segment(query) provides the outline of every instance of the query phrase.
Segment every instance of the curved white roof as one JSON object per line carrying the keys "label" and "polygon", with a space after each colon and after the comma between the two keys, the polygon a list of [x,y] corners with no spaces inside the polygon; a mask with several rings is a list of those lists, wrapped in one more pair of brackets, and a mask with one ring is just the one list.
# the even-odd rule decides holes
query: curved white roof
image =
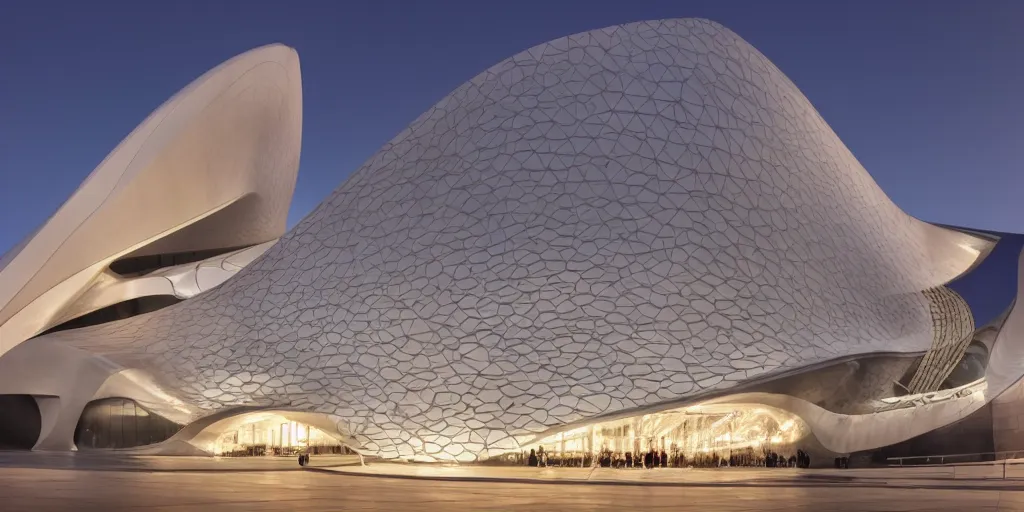
{"label": "curved white roof", "polygon": [[45,328],[116,259],[125,255],[172,253],[247,246],[274,240],[284,232],[297,172],[301,139],[302,101],[299,62],[295,51],[280,44],[249,51],[207,72],[156,110],[117,146],[47,222],[3,258],[0,274],[0,354]]}

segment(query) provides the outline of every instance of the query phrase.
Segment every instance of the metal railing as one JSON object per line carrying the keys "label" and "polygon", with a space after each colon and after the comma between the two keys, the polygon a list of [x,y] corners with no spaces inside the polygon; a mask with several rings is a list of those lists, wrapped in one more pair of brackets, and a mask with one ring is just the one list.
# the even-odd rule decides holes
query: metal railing
{"label": "metal railing", "polygon": [[[1014,479],[1024,478],[1024,474],[1018,468],[1024,465],[1024,451],[1001,451],[999,452],[989,452],[962,454],[901,457],[891,457],[886,459],[891,467],[914,468],[948,469],[951,474],[946,478],[959,479],[985,479],[994,478],[1008,480],[1007,467],[1014,468],[1015,472],[1009,478]],[[986,467],[1002,473],[993,475],[989,472],[983,471]]]}
{"label": "metal railing", "polygon": [[918,466],[975,463],[986,463],[1010,460],[1024,458],[1024,450],[1016,451],[985,452],[977,453],[941,455],[894,457],[890,457],[886,459],[890,466]]}

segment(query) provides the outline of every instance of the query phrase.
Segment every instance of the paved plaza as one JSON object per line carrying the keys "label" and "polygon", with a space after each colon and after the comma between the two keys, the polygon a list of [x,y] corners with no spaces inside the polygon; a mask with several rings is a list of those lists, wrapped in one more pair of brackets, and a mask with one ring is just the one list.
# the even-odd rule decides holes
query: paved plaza
{"label": "paved plaza", "polygon": [[[87,458],[66,455],[0,454],[0,489],[4,489],[0,510],[6,511],[264,511],[268,510],[311,511],[353,510],[358,511],[431,510],[443,511],[582,510],[765,511],[1024,511],[1024,479],[1002,477],[993,473],[955,473],[951,468],[852,470],[846,472],[750,469],[633,471],[545,468],[447,468],[375,464],[362,468],[350,457],[314,458],[311,469],[298,468],[291,459]],[[496,479],[491,481],[466,481],[474,476]]]}

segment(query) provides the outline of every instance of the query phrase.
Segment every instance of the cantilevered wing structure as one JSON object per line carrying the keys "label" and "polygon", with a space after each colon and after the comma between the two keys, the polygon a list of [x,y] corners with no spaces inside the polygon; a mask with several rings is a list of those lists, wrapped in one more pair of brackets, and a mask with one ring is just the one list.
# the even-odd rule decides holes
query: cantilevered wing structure
{"label": "cantilevered wing structure", "polygon": [[[259,60],[267,95],[208,117],[215,127],[246,119],[245,126],[280,143],[227,131],[205,133],[193,142],[221,145],[217,135],[227,136],[243,157],[236,177],[202,189],[219,196],[76,265],[64,265],[36,286],[4,284],[8,318],[38,300],[49,316],[19,330],[0,362],[0,384],[18,360],[61,356],[102,367],[105,379],[67,385],[94,392],[71,405],[62,400],[49,446],[72,446],[71,432],[87,402],[116,399],[133,402],[188,426],[146,450],[157,453],[191,448],[216,452],[227,434],[238,445],[246,415],[302,422],[365,454],[394,459],[472,461],[506,456],[536,445],[572,452],[672,450],[677,455],[759,446],[843,454],[893,445],[967,417],[1013,385],[1022,374],[1021,314],[1013,308],[1020,251],[1019,237],[932,225],[909,216],[892,203],[795,86],[759,52],[730,30],[707,20],[683,19],[633,23],[573,35],[531,48],[493,66],[449,94],[386,145],[307,217],[271,246],[233,255],[238,274],[188,300],[150,313],[27,338],[107,300],[76,283],[57,308],[38,290],[85,272],[91,283],[142,257],[182,247],[190,237],[159,235],[256,196],[258,216],[231,216],[186,250],[252,246],[278,236],[298,155],[298,68],[294,52],[278,46],[253,51],[206,75],[257,76],[241,69]],[[1009,294],[996,314],[979,315],[977,275],[996,252],[1008,254],[998,268]],[[263,437],[263,444],[285,444],[283,430]],[[206,83],[202,78],[180,98],[194,97]],[[20,252],[28,252],[53,219]]]}
{"label": "cantilevered wing structure", "polygon": [[[44,332],[113,321],[164,307],[219,284],[269,247],[285,231],[288,209],[296,180],[301,143],[302,99],[298,57],[293,49],[275,44],[254,50],[228,61],[199,78],[151,114],[115,148],[50,219],[4,257],[0,266],[0,358],[32,337]],[[75,417],[94,390],[71,378],[76,367],[43,357],[37,362],[53,368],[44,371],[34,364],[0,370],[0,393],[22,393],[53,398],[62,410],[79,401]],[[66,437],[49,446],[70,447],[76,419],[72,417],[69,431],[59,433]],[[87,396],[68,396],[76,390],[89,391]]]}

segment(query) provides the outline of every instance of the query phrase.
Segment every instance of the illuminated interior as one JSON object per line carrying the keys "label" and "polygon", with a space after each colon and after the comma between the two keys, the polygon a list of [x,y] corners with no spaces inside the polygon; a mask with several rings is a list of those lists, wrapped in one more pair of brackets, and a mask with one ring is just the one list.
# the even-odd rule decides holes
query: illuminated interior
{"label": "illuminated interior", "polygon": [[683,457],[689,459],[710,455],[727,458],[737,452],[759,455],[770,452],[788,456],[796,453],[801,443],[810,433],[808,426],[798,417],[782,410],[761,405],[722,404],[718,405],[700,405],[606,421],[555,434],[523,446],[524,451],[542,449],[545,453],[572,456],[590,456],[601,453],[622,454],[629,453],[664,452],[674,458]]}
{"label": "illuminated interior", "polygon": [[328,453],[339,453],[343,451],[341,444],[334,438],[316,428],[274,413],[260,413],[246,416],[244,422],[220,434],[213,446],[213,452],[217,455],[283,455],[315,449]]}

